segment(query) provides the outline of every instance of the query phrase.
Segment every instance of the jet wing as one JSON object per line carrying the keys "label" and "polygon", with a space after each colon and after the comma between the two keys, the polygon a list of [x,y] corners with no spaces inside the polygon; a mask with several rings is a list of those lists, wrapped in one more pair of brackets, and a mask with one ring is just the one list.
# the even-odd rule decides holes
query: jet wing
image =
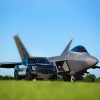
{"label": "jet wing", "polygon": [[16,64],[17,65],[20,65],[22,63],[20,62],[10,62],[12,63],[9,62],[7,63],[0,63],[0,68],[14,68]]}
{"label": "jet wing", "polygon": [[100,68],[100,66],[95,66],[91,68],[94,68],[92,69]]}

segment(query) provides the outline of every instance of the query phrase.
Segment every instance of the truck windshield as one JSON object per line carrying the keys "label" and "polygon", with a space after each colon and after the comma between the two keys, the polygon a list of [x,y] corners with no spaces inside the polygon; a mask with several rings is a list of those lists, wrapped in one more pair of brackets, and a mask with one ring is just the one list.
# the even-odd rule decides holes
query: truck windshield
{"label": "truck windshield", "polygon": [[29,63],[32,64],[37,63],[50,64],[48,60],[47,59],[43,59],[42,57],[42,59],[38,58],[31,58],[33,59],[29,59]]}

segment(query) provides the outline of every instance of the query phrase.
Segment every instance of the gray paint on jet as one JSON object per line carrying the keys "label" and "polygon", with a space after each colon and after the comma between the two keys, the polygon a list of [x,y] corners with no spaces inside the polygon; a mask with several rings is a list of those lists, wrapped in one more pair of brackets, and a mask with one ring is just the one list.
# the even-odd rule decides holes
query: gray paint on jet
{"label": "gray paint on jet", "polygon": [[[67,72],[66,73],[66,74],[70,74],[72,72],[77,73],[82,72],[79,74],[82,74],[83,76],[84,72],[87,72],[87,69],[92,68],[100,68],[96,66],[95,66],[98,62],[98,61],[95,57],[91,56],[83,46],[77,46],[71,50],[69,50],[70,48],[70,46],[72,42],[72,41],[71,39],[67,46],[63,52],[60,56],[50,57],[48,59],[51,63],[55,63],[57,66],[58,69],[59,65],[56,64],[62,61],[64,64],[64,61],[66,61],[70,70],[69,72],[64,71],[63,67],[62,70],[63,68],[63,73]],[[78,50],[74,51],[76,50],[74,49],[79,49],[79,52]]]}

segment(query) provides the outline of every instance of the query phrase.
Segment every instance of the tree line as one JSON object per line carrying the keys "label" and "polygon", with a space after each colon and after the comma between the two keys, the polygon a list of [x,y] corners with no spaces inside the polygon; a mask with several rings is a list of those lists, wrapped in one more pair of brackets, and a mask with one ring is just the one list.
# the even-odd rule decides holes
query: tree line
{"label": "tree line", "polygon": [[84,77],[83,77],[82,81],[85,82],[100,82],[100,77],[96,78],[97,77],[93,74],[88,74]]}
{"label": "tree line", "polygon": [[[84,76],[82,80],[80,81],[85,82],[100,82],[100,76],[99,78],[95,78],[97,77],[93,74],[89,74],[85,76]],[[14,77],[12,76],[1,76],[0,74],[0,80],[14,80]]]}
{"label": "tree line", "polygon": [[14,80],[14,77],[10,76],[1,76],[0,74],[0,80]]}

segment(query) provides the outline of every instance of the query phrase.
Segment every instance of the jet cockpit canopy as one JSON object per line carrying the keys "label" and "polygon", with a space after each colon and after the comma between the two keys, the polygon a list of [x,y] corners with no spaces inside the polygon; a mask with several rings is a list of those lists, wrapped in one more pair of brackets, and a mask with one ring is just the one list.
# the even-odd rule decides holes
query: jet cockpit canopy
{"label": "jet cockpit canopy", "polygon": [[88,53],[85,47],[80,45],[75,47],[70,51],[76,52],[80,52],[81,53],[85,52]]}

